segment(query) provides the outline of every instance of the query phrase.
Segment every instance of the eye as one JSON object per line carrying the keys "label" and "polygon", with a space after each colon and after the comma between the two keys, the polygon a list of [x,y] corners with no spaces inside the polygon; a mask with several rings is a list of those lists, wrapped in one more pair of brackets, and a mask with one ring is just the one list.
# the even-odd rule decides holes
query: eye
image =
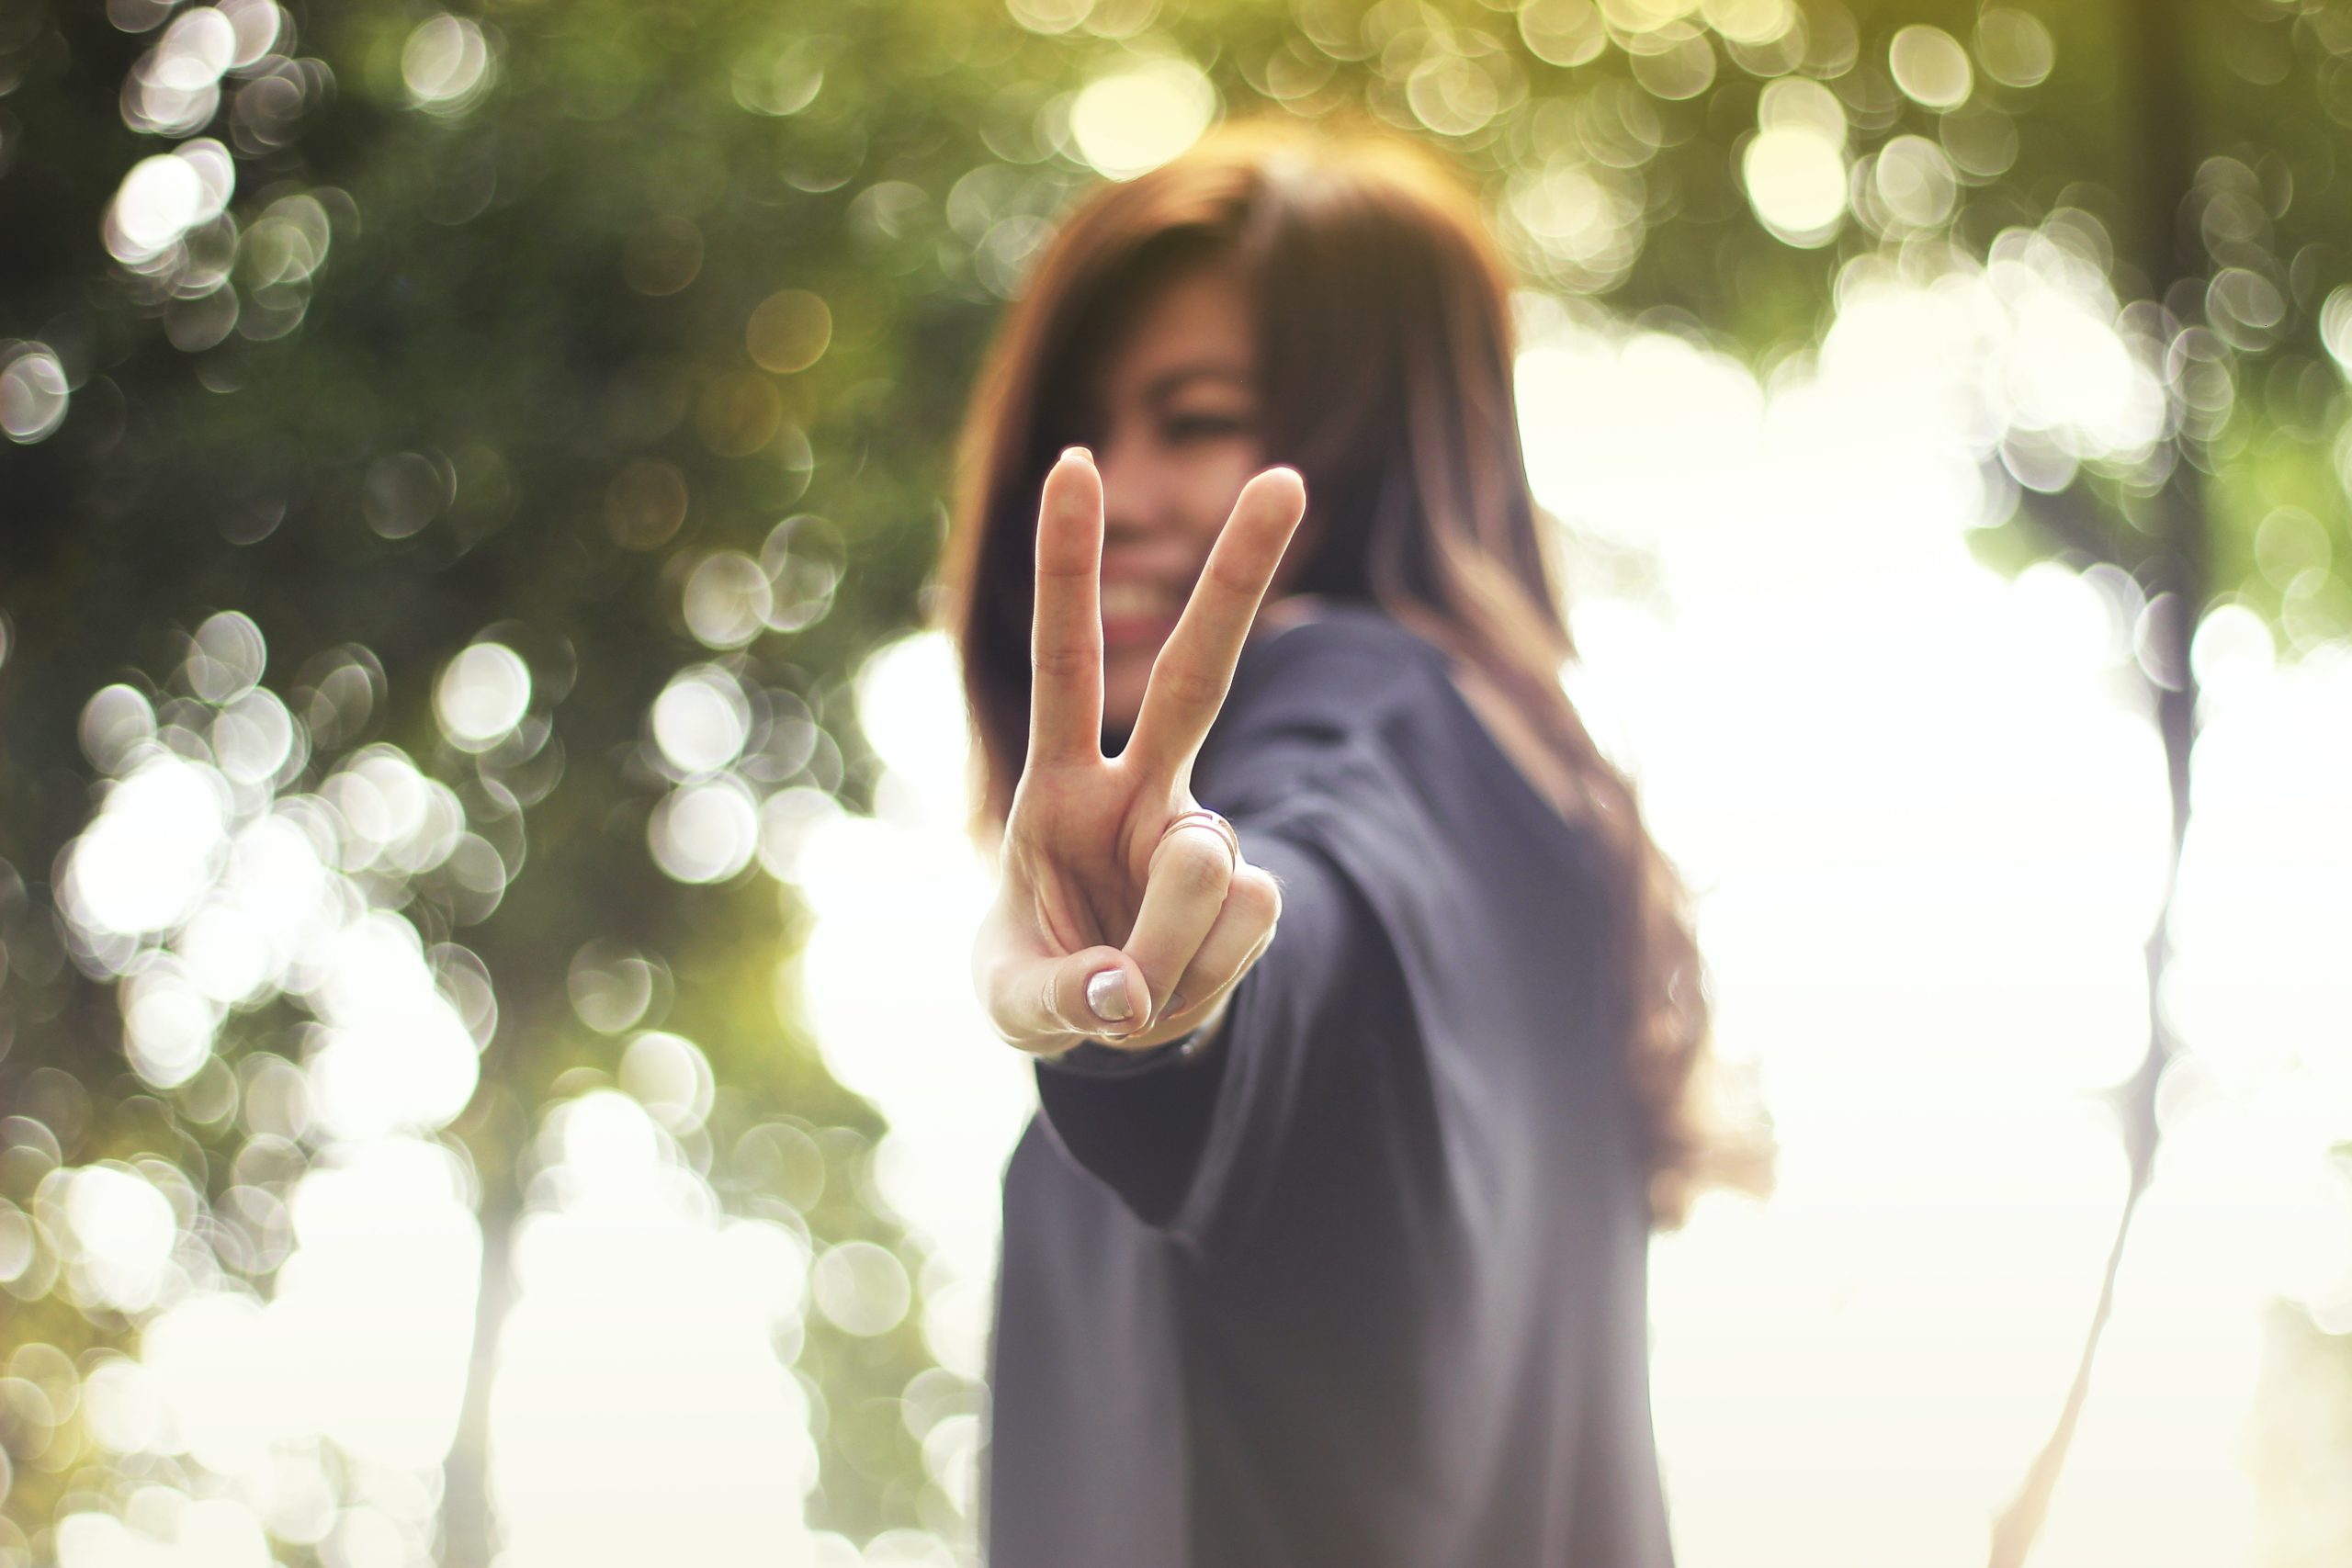
{"label": "eye", "polygon": [[1199,439],[1210,439],[1243,433],[1247,427],[1244,419],[1232,415],[1196,412],[1170,416],[1164,423],[1164,437],[1172,444]]}

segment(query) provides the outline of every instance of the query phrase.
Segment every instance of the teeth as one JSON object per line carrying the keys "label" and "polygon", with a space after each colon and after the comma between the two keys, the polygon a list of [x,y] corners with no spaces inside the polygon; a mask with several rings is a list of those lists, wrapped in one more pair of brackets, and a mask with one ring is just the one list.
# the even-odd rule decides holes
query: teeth
{"label": "teeth", "polygon": [[1101,589],[1101,610],[1106,617],[1129,618],[1158,618],[1176,615],[1178,607],[1170,594],[1148,584],[1134,582],[1105,582]]}

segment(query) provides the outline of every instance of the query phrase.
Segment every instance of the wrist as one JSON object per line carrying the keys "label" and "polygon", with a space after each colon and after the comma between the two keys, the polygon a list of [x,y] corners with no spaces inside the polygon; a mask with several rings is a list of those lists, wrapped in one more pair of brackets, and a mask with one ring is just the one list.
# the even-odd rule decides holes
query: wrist
{"label": "wrist", "polygon": [[1122,1077],[1171,1061],[1189,1060],[1201,1055],[1221,1036],[1230,995],[1229,990],[1201,1018],[1174,1034],[1161,1030],[1146,1031],[1141,1036],[1117,1041],[1082,1036],[1058,1051],[1035,1053],[1041,1063],[1093,1077]]}
{"label": "wrist", "polygon": [[1193,1038],[1189,1035],[1137,1048],[1085,1038],[1058,1052],[1039,1055],[1036,1061],[1050,1070],[1093,1077],[1118,1077],[1144,1073],[1183,1055]]}

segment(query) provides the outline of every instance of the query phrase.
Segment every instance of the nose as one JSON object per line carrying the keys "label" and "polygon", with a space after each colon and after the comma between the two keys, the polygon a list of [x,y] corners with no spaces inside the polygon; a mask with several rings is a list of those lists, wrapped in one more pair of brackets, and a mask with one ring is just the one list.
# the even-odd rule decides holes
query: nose
{"label": "nose", "polygon": [[1092,463],[1103,477],[1103,528],[1114,537],[1136,538],[1159,532],[1170,502],[1166,455],[1152,440],[1151,423],[1132,412],[1105,421]]}
{"label": "nose", "polygon": [[1142,442],[1131,432],[1114,428],[1107,432],[1094,456],[1104,491],[1106,535],[1132,537],[1150,533],[1158,496]]}

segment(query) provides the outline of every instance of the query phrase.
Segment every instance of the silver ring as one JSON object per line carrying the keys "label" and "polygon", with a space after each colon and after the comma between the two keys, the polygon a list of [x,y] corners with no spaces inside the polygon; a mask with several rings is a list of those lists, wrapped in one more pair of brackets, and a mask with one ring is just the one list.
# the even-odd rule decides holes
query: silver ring
{"label": "silver ring", "polygon": [[1238,868],[1244,863],[1237,832],[1229,822],[1218,813],[1204,807],[1196,807],[1171,819],[1162,830],[1160,840],[1163,843],[1169,835],[1182,828],[1206,826],[1217,832],[1225,840],[1234,867]]}

